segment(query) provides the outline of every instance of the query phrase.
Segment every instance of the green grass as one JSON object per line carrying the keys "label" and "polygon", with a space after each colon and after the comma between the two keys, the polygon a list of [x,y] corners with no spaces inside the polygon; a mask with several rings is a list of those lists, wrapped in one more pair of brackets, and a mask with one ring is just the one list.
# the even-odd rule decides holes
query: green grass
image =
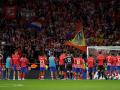
{"label": "green grass", "polygon": [[0,80],[0,90],[120,90],[120,80],[107,80],[109,81],[103,80],[78,80],[80,81],[76,80],[77,81],[71,80],[40,80],[42,81],[38,80],[28,80],[22,81],[14,80],[16,81],[8,80],[10,81],[4,80]]}

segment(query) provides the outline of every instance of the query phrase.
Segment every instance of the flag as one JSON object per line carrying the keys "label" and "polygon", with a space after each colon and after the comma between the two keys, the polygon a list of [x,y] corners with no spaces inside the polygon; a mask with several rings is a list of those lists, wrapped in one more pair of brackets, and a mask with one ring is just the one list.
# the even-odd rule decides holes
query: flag
{"label": "flag", "polygon": [[66,35],[66,39],[69,40],[73,38],[74,38],[75,34],[71,31],[69,31]]}
{"label": "flag", "polygon": [[39,22],[34,22],[27,24],[27,28],[29,28],[41,31],[42,29],[42,24]]}
{"label": "flag", "polygon": [[72,40],[71,42],[79,46],[85,46],[85,40],[83,30],[81,32],[80,30]]}
{"label": "flag", "polygon": [[81,25],[77,23],[76,30],[76,35],[75,36],[72,40],[68,41],[65,42],[65,45],[74,46],[76,48],[78,48],[83,51],[86,52],[86,45],[85,41],[84,34],[83,30],[82,25]]}

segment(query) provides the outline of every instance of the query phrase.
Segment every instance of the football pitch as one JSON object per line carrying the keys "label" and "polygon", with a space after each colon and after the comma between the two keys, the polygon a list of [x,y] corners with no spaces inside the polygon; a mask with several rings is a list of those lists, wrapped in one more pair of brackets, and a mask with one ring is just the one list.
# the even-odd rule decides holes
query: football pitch
{"label": "football pitch", "polygon": [[19,80],[12,81],[14,80],[0,80],[0,90],[120,90],[120,80],[107,80],[109,81],[105,80],[78,80],[80,81],[76,80],[35,80],[29,79],[31,80],[17,81]]}

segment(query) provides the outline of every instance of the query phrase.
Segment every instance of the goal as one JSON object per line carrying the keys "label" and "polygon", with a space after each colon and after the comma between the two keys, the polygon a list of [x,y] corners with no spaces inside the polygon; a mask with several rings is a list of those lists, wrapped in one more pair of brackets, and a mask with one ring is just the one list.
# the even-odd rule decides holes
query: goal
{"label": "goal", "polygon": [[[113,54],[114,52],[115,55],[120,54],[120,46],[88,46],[87,49],[87,57],[89,57],[89,55],[92,55],[96,61],[97,54],[98,56],[99,51],[101,51],[103,55],[104,53],[105,57],[107,54]],[[98,72],[96,70],[96,64],[95,66],[95,70],[94,79],[98,78]],[[88,78],[88,70],[87,72],[87,80]],[[119,75],[119,77],[120,77],[120,76]]]}

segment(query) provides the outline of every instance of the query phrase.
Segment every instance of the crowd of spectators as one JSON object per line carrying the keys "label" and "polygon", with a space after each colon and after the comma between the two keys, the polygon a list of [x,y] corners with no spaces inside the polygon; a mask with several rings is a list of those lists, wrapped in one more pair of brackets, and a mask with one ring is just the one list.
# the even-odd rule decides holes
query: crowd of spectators
{"label": "crowd of spectators", "polygon": [[[120,8],[120,1],[118,0],[6,0],[1,0],[0,15],[0,35],[1,49],[5,48],[4,49],[4,52],[10,51],[8,52],[11,53],[16,49],[17,49],[21,52],[22,52],[26,53],[30,60],[35,59],[38,54],[42,51],[49,53],[49,51],[54,51],[58,57],[62,51],[70,51],[76,53],[80,52],[79,49],[72,47],[64,45],[65,41],[72,39],[75,36],[76,32],[76,25],[80,22],[83,27],[83,29],[87,46],[93,45],[102,46],[108,46],[119,44],[120,40],[120,12],[119,14]],[[6,11],[2,8],[6,6],[12,6],[16,7],[16,16],[13,20],[4,18],[4,12]],[[27,28],[26,25],[33,22],[37,22],[41,23],[42,30],[36,30],[32,28]]]}

